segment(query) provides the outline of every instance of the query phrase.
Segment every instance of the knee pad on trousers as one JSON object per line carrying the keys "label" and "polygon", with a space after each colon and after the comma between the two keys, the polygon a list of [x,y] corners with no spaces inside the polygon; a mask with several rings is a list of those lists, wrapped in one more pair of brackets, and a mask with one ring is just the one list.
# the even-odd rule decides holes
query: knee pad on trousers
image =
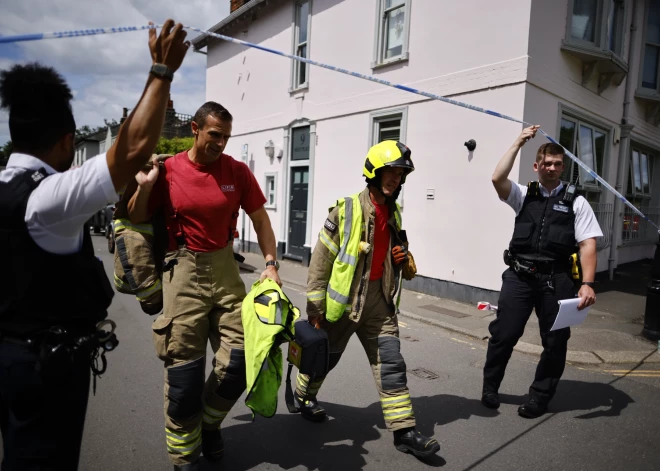
{"label": "knee pad on trousers", "polygon": [[381,387],[383,391],[399,389],[407,386],[406,366],[405,362],[400,352],[400,342],[399,338],[391,336],[378,337],[378,351],[380,359],[380,365]]}
{"label": "knee pad on trousers", "polygon": [[198,359],[178,366],[167,368],[167,375],[168,391],[167,395],[168,401],[167,415],[175,420],[184,420],[193,416],[199,412],[202,408],[201,398],[205,380],[205,373],[204,369],[205,365],[204,356]]}
{"label": "knee pad on trousers", "polygon": [[219,397],[230,400],[237,400],[246,388],[246,367],[244,350],[238,349],[232,349],[230,355],[230,360],[226,368],[225,373],[216,390],[216,393]]}

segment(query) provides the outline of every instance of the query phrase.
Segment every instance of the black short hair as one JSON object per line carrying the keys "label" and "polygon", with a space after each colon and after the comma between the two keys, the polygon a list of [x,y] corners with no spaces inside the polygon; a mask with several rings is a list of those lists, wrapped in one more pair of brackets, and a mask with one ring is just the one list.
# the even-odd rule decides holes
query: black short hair
{"label": "black short hair", "polygon": [[232,122],[233,121],[233,117],[226,108],[218,103],[210,101],[203,104],[196,112],[193,118],[193,120],[201,130],[205,126],[207,117],[211,115],[220,120]]}
{"label": "black short hair", "polygon": [[15,150],[34,153],[50,150],[64,135],[75,132],[76,127],[70,103],[73,97],[71,90],[62,76],[52,68],[35,63],[31,63],[24,65],[14,65],[11,69],[0,71],[0,107],[8,109],[10,136]]}

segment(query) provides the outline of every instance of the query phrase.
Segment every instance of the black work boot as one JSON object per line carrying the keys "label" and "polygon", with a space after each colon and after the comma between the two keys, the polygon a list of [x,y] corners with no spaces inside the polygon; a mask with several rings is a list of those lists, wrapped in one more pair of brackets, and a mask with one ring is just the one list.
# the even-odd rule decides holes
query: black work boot
{"label": "black work boot", "polygon": [[200,468],[199,460],[196,460],[196,461],[192,463],[188,463],[184,465],[174,465],[174,471],[201,471],[201,466]]}
{"label": "black work boot", "polygon": [[309,421],[316,422],[321,422],[325,420],[327,416],[325,409],[318,404],[315,397],[313,397],[303,401],[296,395],[294,395],[295,404],[298,409],[301,413],[302,417]]}
{"label": "black work boot", "polygon": [[212,462],[220,460],[223,456],[224,452],[224,443],[222,438],[220,429],[215,430],[202,430],[202,454],[207,460]]}
{"label": "black work boot", "polygon": [[482,395],[481,402],[485,407],[492,409],[498,409],[500,406],[500,401],[498,393],[494,391],[486,389],[483,389]]}
{"label": "black work boot", "polygon": [[521,417],[528,418],[537,418],[541,416],[547,412],[547,404],[541,403],[537,400],[532,398],[518,408],[518,413]]}
{"label": "black work boot", "polygon": [[397,450],[407,453],[409,452],[420,458],[425,458],[437,453],[440,449],[440,445],[435,439],[427,437],[423,435],[413,427],[410,428],[394,431],[394,444]]}

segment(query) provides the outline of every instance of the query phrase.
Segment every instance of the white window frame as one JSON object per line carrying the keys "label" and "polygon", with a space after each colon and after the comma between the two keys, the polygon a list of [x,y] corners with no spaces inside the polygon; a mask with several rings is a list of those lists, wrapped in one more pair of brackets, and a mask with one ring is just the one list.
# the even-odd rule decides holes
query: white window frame
{"label": "white window frame", "polygon": [[[642,27],[643,29],[641,51],[641,57],[639,73],[637,95],[640,95],[652,97],[660,99],[660,65],[658,68],[656,80],[656,87],[655,89],[643,87],[643,72],[645,60],[645,53],[647,41],[648,29],[648,23],[647,19],[650,13],[650,0],[645,0],[645,10],[644,21]],[[650,43],[651,44],[660,48],[660,44]]]}
{"label": "white window frame", "polygon": [[[277,209],[278,177],[278,172],[265,172],[264,175],[264,194],[266,198],[266,204],[263,206],[267,209]],[[270,189],[268,183],[272,177],[273,183],[273,188],[272,192],[273,198],[273,203],[271,204],[269,203],[270,199]]]}
{"label": "white window frame", "polygon": [[[658,219],[658,207],[651,204],[658,199],[653,190],[653,172],[656,171],[655,167],[660,160],[660,151],[632,137],[628,156],[629,162],[628,181],[625,190],[625,195],[630,202],[657,223]],[[622,234],[622,246],[653,243],[657,240],[657,234],[650,225],[643,221],[628,208],[624,207]],[[641,164],[641,155],[646,153],[649,184],[649,191],[636,191],[634,184],[633,151],[638,152]],[[641,166],[640,167],[640,181],[641,179]]]}
{"label": "white window frame", "polygon": [[[399,142],[406,143],[407,133],[408,107],[399,107],[397,108],[389,109],[371,113],[369,119],[369,135],[368,148],[378,143],[378,138],[380,130],[380,123],[396,119],[400,119],[400,125]],[[404,185],[397,201],[403,212],[404,204],[404,199],[405,185]]]}
{"label": "white window frame", "polygon": [[375,36],[374,41],[374,53],[371,68],[373,69],[408,60],[409,58],[409,36],[410,28],[411,6],[412,0],[403,0],[403,4],[404,14],[404,23],[403,38],[402,53],[394,57],[386,59],[384,58],[386,41],[385,40],[386,28],[385,30],[386,15],[389,10],[385,10],[385,0],[377,0]]}
{"label": "white window frame", "polygon": [[[572,109],[560,104],[559,109],[557,127],[557,134],[559,137],[561,130],[561,121],[564,119],[576,123],[576,132],[579,136],[580,125],[585,126],[592,130],[592,147],[595,153],[595,134],[593,131],[598,131],[605,134],[605,147],[602,161],[601,168],[598,167],[598,158],[594,155],[594,170],[599,176],[606,175],[610,161],[610,143],[613,130],[612,126],[604,123],[599,120],[579,111]],[[603,192],[599,182],[585,184],[580,181],[578,188],[584,191],[598,193],[602,196]],[[567,157],[568,164],[572,166],[569,174],[571,182],[573,182],[574,166],[580,167],[571,159]],[[579,150],[575,152],[576,148],[567,148],[575,157],[581,158]],[[574,142],[575,145],[577,139],[577,135]]]}
{"label": "white window frame", "polygon": [[628,5],[632,0],[622,0],[622,4],[623,11],[618,24],[614,26],[618,33],[618,43],[612,52],[609,47],[609,21],[611,13],[612,0],[597,0],[596,25],[593,42],[573,37],[571,33],[573,22],[573,9],[575,0],[568,0],[568,6],[566,28],[565,43],[584,49],[601,52],[611,52],[625,63],[624,54],[624,42],[626,30]]}
{"label": "white window frame", "polygon": [[[292,54],[298,56],[299,47],[306,46],[306,58],[310,59],[310,50],[312,6],[312,0],[299,0],[294,3],[292,29],[293,33],[292,38]],[[311,67],[307,64],[296,60],[292,60],[291,69],[291,83],[289,92],[293,92],[308,89],[310,72]],[[301,21],[306,21],[307,27],[307,40],[301,43],[299,40],[299,33]],[[303,3],[308,3],[308,14],[306,19],[299,18],[300,8]],[[301,66],[305,66],[305,81],[300,84],[298,80]]]}
{"label": "white window frame", "polygon": [[[650,199],[652,191],[652,161],[657,158],[660,153],[650,150],[644,146],[640,146],[636,142],[632,142],[630,147],[629,160],[629,183],[630,191],[626,190],[626,195],[636,199]],[[639,159],[639,163],[640,181],[642,185],[641,191],[637,191],[635,187],[634,178],[635,169],[633,152],[637,152]],[[649,186],[648,192],[644,191],[642,177],[642,155],[646,155],[647,162],[646,163]]]}

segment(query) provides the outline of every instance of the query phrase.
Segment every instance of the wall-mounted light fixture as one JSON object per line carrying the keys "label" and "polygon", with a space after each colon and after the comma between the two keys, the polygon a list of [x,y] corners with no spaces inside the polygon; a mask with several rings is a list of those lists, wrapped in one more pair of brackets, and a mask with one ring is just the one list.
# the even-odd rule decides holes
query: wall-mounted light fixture
{"label": "wall-mounted light fixture", "polygon": [[265,152],[268,157],[272,159],[274,157],[274,153],[275,149],[273,141],[269,139],[266,143],[265,146]]}

